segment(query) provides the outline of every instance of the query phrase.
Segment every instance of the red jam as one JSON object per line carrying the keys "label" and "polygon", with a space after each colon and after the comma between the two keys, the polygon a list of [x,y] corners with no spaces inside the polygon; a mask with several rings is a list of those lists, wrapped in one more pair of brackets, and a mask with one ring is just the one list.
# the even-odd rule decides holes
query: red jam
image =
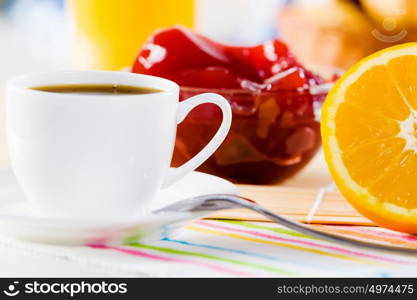
{"label": "red jam", "polygon": [[[253,47],[241,47],[222,45],[190,30],[180,27],[174,27],[157,33],[149,39],[138,55],[132,70],[134,72],[164,77],[177,82],[181,87],[181,101],[199,93],[214,92],[221,94],[228,100],[232,108],[233,116],[231,131],[223,144],[198,170],[245,183],[273,183],[281,181],[296,173],[314,156],[321,144],[317,112],[325,95],[311,95],[310,87],[324,83],[320,77],[307,70],[297,62],[285,44],[279,40],[269,41]],[[212,104],[204,104],[193,110],[183,123],[179,125],[173,161],[173,166],[179,166],[193,157],[205,146],[217,130],[221,120],[220,110]]]}

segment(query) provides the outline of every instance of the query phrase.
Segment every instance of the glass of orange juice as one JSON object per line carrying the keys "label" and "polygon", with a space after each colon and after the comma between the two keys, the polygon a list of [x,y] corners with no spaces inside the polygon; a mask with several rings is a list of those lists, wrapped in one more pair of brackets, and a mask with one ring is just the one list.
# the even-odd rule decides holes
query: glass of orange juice
{"label": "glass of orange juice", "polygon": [[66,4],[70,15],[73,28],[73,63],[75,68],[80,69],[118,70],[131,66],[137,53],[149,35],[159,28],[179,24],[190,27],[193,25],[194,0],[107,0],[67,0]]}

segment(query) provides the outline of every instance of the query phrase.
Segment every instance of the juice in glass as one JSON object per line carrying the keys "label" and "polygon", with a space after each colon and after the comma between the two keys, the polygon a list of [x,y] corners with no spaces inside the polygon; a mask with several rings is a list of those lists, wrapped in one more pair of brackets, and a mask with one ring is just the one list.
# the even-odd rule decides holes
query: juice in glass
{"label": "juice in glass", "polygon": [[73,63],[75,68],[84,69],[118,70],[131,66],[138,51],[146,40],[156,29],[179,24],[189,27],[193,26],[194,0],[107,0],[67,0],[66,4],[72,21],[73,29]]}

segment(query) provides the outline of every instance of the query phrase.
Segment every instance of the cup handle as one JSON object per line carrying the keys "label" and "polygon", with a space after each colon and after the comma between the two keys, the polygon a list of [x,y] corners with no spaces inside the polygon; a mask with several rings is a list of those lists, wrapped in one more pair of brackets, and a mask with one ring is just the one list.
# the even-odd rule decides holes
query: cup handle
{"label": "cup handle", "polygon": [[163,183],[162,188],[166,188],[173,184],[198,167],[214,153],[224,140],[230,128],[232,119],[232,114],[230,105],[226,99],[218,94],[210,93],[205,93],[190,98],[184,101],[180,102],[177,115],[177,124],[182,122],[192,109],[201,104],[210,103],[217,105],[222,110],[223,119],[219,129],[211,140],[199,153],[190,160],[181,166],[175,169],[169,169],[168,173]]}

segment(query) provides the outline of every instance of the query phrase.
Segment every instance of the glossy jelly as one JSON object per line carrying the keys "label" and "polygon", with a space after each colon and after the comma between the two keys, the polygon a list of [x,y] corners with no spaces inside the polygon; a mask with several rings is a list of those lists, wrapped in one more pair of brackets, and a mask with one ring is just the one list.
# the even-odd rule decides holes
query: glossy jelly
{"label": "glossy jelly", "polygon": [[[293,175],[310,161],[321,145],[318,115],[325,94],[312,95],[309,88],[322,84],[324,79],[306,69],[298,63],[284,43],[278,40],[270,41],[251,47],[239,47],[220,44],[185,28],[175,27],[155,33],[141,50],[132,69],[133,72],[165,77],[178,83],[181,87],[180,101],[204,92],[214,92],[223,95],[230,103],[233,113],[232,127],[228,136],[221,146],[198,170],[227,178],[237,182],[262,184],[279,182]],[[183,123],[179,124],[173,161],[173,166],[179,166],[197,154],[215,133],[221,121],[221,113],[215,105],[205,104],[193,110]]]}

